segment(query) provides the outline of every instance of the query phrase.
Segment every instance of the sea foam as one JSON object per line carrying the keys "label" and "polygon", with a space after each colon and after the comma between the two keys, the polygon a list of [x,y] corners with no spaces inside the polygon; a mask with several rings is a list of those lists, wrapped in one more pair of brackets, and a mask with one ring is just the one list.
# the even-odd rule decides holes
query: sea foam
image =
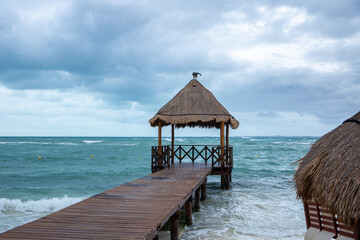
{"label": "sea foam", "polygon": [[104,141],[99,140],[85,140],[82,142],[89,144],[96,143],[100,143]]}
{"label": "sea foam", "polygon": [[60,145],[70,146],[73,145],[78,145],[78,144],[70,142],[60,142],[55,144]]}
{"label": "sea foam", "polygon": [[31,212],[35,213],[52,212],[57,211],[71,205],[77,203],[85,198],[72,198],[65,195],[61,198],[55,198],[36,200],[31,200],[23,201],[19,199],[14,199],[0,198],[0,213],[5,215],[18,212]]}
{"label": "sea foam", "polygon": [[21,141],[19,142],[0,142],[0,144],[32,144],[47,145],[52,143],[46,142],[25,142]]}

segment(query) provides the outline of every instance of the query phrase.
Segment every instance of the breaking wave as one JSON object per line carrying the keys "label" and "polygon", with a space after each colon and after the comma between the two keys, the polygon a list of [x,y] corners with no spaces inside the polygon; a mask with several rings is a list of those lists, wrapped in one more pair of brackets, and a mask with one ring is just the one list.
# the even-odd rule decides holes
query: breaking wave
{"label": "breaking wave", "polygon": [[56,198],[36,200],[29,200],[25,201],[18,199],[14,199],[0,198],[0,214],[9,214],[19,212],[31,212],[35,213],[54,212],[79,202],[85,198],[72,198],[65,195],[61,198]]}

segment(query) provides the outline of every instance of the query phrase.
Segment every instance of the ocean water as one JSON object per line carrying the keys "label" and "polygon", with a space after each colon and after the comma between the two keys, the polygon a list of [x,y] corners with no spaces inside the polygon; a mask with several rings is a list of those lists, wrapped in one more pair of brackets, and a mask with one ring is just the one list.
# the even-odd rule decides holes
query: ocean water
{"label": "ocean water", "polygon": [[[0,137],[0,233],[53,212],[80,201],[85,198],[152,173],[150,167],[151,146],[158,144],[156,138],[54,137]],[[234,137],[229,139],[234,148],[234,165],[231,190],[220,190],[220,176],[209,176],[208,181],[208,192],[206,201],[201,203],[201,211],[193,214],[193,225],[185,228],[180,239],[302,239],[306,229],[302,204],[296,197],[293,179],[295,165],[293,163],[305,155],[317,138],[313,137]],[[198,138],[177,138],[175,144],[218,144],[220,138],[206,137]],[[163,144],[170,144],[170,139],[164,137]]]}

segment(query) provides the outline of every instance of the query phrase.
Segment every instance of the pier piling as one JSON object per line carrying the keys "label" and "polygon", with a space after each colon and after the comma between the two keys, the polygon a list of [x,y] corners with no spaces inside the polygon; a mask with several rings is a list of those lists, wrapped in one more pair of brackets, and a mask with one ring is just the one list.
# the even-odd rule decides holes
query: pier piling
{"label": "pier piling", "polygon": [[179,210],[177,210],[170,219],[170,234],[171,240],[178,240],[179,236]]}
{"label": "pier piling", "polygon": [[186,200],[185,207],[185,212],[186,224],[189,225],[187,226],[192,225],[192,197],[191,195],[187,201]]}
{"label": "pier piling", "polygon": [[206,199],[206,187],[207,179],[205,179],[205,180],[201,186],[201,199],[202,201]]}
{"label": "pier piling", "polygon": [[195,212],[201,211],[200,210],[200,186],[195,192]]}

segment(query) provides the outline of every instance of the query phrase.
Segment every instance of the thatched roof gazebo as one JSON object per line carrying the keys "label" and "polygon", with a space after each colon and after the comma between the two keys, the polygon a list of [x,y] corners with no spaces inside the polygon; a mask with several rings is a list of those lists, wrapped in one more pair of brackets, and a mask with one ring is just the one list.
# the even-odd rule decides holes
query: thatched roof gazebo
{"label": "thatched roof gazebo", "polygon": [[304,203],[307,227],[314,228],[312,231],[316,235],[317,230],[322,232],[326,231],[338,239],[345,239],[345,237],[352,237],[349,239],[360,239],[360,111],[357,114],[345,121],[339,126],[316,141],[310,150],[304,158],[300,160],[298,169],[295,174],[295,185],[298,197],[302,199]]}
{"label": "thatched roof gazebo", "polygon": [[[220,144],[218,148],[213,150],[221,152],[219,157],[214,156],[214,152],[210,153],[211,157],[219,158],[220,164],[223,169],[225,164],[226,166],[227,155],[230,154],[228,139],[230,125],[235,130],[239,125],[239,123],[225,108],[214,96],[211,92],[202,85],[197,79],[197,76],[201,73],[193,72],[193,79],[181,90],[150,119],[149,122],[152,127],[158,127],[158,146],[157,151],[159,155],[155,158],[163,158],[161,163],[155,162],[158,166],[153,166],[154,171],[158,170],[154,167],[164,167],[164,152],[166,149],[162,147],[161,138],[161,130],[163,126],[171,125],[171,131],[172,139],[170,151],[171,151],[171,164],[166,162],[165,165],[169,166],[174,164],[174,158],[178,158],[181,162],[182,156],[177,155],[179,148],[175,149],[174,144],[175,128],[193,127],[214,128],[220,129]],[[196,157],[193,157],[196,155],[202,157],[206,163],[209,158],[206,153],[211,150],[207,146],[202,150],[197,150],[194,146],[189,150],[184,150],[180,145],[180,153],[183,149],[186,155],[194,162]],[[225,148],[224,132],[224,128],[226,125],[226,146]],[[193,151],[191,157],[189,151]],[[221,160],[221,159],[225,159],[225,163]],[[205,155],[201,154],[205,151]],[[232,162],[230,164],[232,170]]]}
{"label": "thatched roof gazebo", "polygon": [[233,129],[235,129],[239,126],[239,122],[232,116],[214,96],[211,92],[204,87],[195,77],[165,105],[160,109],[154,117],[149,120],[151,126],[155,127],[160,124],[163,126],[174,125],[178,128],[183,127],[199,127],[212,128],[214,127],[219,129],[222,122],[226,124],[230,124]]}

